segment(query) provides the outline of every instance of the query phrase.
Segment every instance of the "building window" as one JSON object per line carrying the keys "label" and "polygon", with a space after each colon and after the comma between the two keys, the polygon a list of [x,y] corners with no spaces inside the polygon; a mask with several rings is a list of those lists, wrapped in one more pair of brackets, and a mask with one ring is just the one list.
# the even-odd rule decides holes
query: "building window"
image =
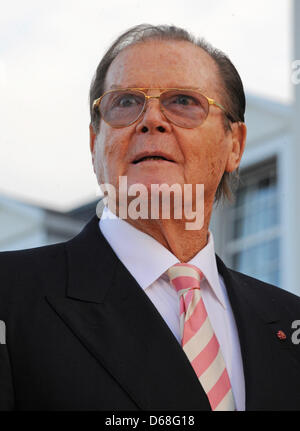
{"label": "building window", "polygon": [[229,262],[232,268],[264,281],[278,286],[280,283],[280,235],[279,202],[276,159],[271,159],[253,167],[245,169],[240,173],[241,181],[239,188],[236,193],[236,198],[235,203],[228,211],[229,220],[231,228],[226,248],[227,261]]}

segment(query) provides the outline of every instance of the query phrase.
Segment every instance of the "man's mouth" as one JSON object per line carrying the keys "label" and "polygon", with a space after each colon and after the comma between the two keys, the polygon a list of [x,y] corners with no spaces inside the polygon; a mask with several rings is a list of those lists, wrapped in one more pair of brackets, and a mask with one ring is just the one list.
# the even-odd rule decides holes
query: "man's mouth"
{"label": "man's mouth", "polygon": [[137,157],[132,163],[135,164],[136,164],[147,161],[161,161],[174,162],[174,160],[170,160],[172,159],[166,157],[162,155],[148,155],[140,157],[142,156]]}

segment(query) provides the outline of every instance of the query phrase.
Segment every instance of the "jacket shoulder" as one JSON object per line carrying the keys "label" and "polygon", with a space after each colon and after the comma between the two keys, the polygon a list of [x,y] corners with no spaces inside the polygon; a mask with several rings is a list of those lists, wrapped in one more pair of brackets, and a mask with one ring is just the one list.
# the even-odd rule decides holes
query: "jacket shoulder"
{"label": "jacket shoulder", "polygon": [[285,289],[265,282],[242,273],[229,269],[228,271],[236,282],[240,284],[241,288],[247,289],[248,294],[249,294],[257,301],[268,301],[269,303],[276,302],[284,307],[288,307],[291,310],[298,310],[300,318],[300,296]]}
{"label": "jacket shoulder", "polygon": [[32,248],[10,251],[0,251],[0,265],[1,271],[11,270],[16,265],[21,266],[25,268],[29,265],[35,265],[49,259],[53,259],[63,252],[64,246],[64,242]]}
{"label": "jacket shoulder", "polygon": [[56,244],[21,250],[11,251],[4,251],[0,252],[0,301],[10,301],[17,300],[19,295],[23,296],[24,292],[29,293],[35,286],[45,284],[47,278],[60,274],[64,271],[65,263],[65,259],[64,242]]}

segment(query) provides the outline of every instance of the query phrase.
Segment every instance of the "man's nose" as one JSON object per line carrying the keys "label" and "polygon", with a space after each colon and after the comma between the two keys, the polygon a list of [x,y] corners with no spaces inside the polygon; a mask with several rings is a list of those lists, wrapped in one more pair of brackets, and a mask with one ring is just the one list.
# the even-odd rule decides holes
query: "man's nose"
{"label": "man's nose", "polygon": [[146,106],[145,111],[142,116],[142,119],[137,123],[136,130],[139,133],[153,133],[158,132],[160,133],[171,132],[172,126],[163,113],[160,108],[159,100],[155,98],[148,100]]}

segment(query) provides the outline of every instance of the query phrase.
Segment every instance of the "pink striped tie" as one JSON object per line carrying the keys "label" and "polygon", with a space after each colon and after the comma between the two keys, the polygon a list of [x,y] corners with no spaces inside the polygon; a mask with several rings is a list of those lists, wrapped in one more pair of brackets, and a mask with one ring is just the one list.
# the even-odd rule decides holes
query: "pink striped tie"
{"label": "pink striped tie", "polygon": [[208,317],[204,303],[201,296],[200,281],[204,279],[203,273],[196,267],[192,265],[183,263],[173,265],[168,271],[168,275],[171,283],[178,293],[180,300],[180,324],[182,344],[183,349],[191,363],[196,374],[208,398],[213,411],[230,411],[235,410],[235,405],[233,395],[229,378],[219,344]]}

